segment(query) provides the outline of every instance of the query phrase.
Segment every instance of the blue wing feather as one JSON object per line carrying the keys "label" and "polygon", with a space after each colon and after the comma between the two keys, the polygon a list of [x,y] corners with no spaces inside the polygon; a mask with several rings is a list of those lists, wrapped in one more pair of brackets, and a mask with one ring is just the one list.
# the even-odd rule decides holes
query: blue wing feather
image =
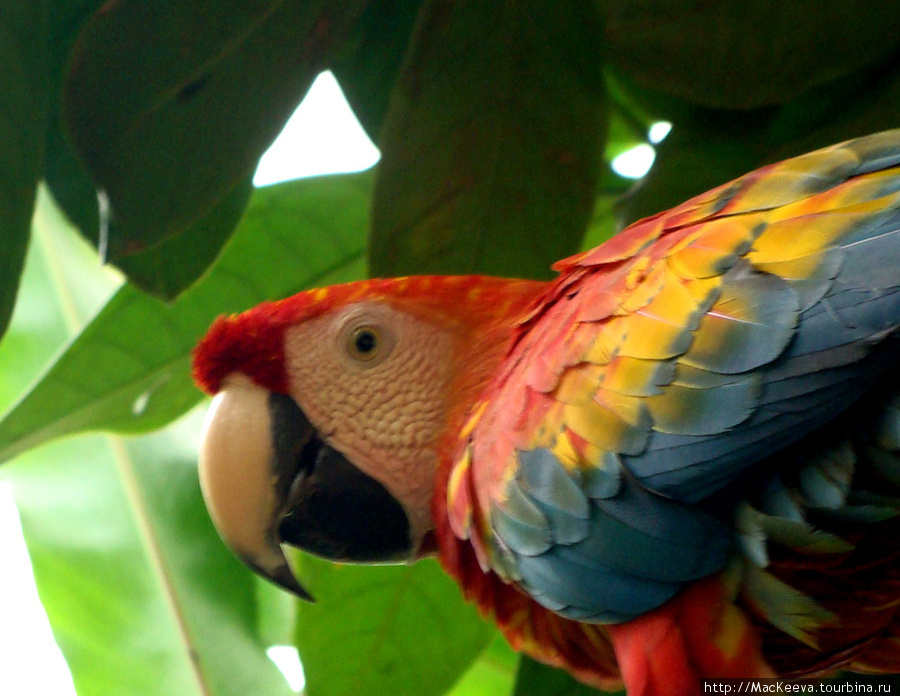
{"label": "blue wing feather", "polygon": [[[882,209],[860,214],[866,195],[893,197],[900,188],[900,170],[850,190],[848,228],[834,238],[823,212],[794,225],[825,245],[797,245],[792,270],[798,274],[815,260],[819,265],[802,278],[779,277],[751,265],[752,245],[737,246],[744,257],[723,265],[720,287],[700,321],[686,327],[690,340],[679,355],[659,357],[667,379],[651,393],[635,392],[653,423],[635,420],[634,432],[623,431],[620,442],[640,442],[640,451],[602,450],[598,461],[584,462],[582,469],[550,446],[515,450],[514,476],[505,483],[506,498],[491,502],[490,519],[500,550],[517,581],[541,604],[574,620],[622,622],[660,605],[687,582],[722,569],[733,551],[733,521],[729,516],[737,485],[753,465],[767,471],[785,461],[771,457],[846,411],[887,371],[900,365],[900,201],[889,198]],[[818,172],[783,171],[786,190],[771,189],[774,208],[844,183],[848,177],[900,164],[900,131],[848,143]],[[754,196],[742,197],[740,182],[725,192],[718,208],[725,215]],[[836,500],[835,492],[818,479],[810,478],[814,499]],[[769,193],[773,180],[747,178],[749,190],[758,184]],[[745,207],[739,214],[756,212]]]}

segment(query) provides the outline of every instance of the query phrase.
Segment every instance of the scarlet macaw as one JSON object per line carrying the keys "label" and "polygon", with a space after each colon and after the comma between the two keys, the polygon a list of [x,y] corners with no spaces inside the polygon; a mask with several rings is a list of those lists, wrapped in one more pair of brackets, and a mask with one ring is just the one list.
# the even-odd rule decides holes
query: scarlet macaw
{"label": "scarlet macaw", "polygon": [[495,620],[513,646],[597,686],[648,695],[702,693],[701,678],[820,675],[839,668],[875,672],[900,669],[900,196],[900,130],[862,138],[757,170],[659,215],[640,221],[594,250],[558,262],[554,282],[468,277],[419,277],[372,280],[314,290],[217,320],[194,353],[197,384],[215,397],[205,428],[200,467],[208,508],[223,538],[249,566],[302,596],[279,545],[288,543],[337,562],[404,562],[435,554],[469,599]]}

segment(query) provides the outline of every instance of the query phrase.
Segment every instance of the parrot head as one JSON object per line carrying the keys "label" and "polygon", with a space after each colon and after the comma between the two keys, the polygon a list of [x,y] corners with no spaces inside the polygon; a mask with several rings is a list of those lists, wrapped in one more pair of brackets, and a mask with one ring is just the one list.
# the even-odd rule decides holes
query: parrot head
{"label": "parrot head", "polygon": [[301,597],[311,599],[292,574],[281,546],[286,543],[330,560],[353,563],[405,563],[433,553],[432,493],[445,432],[452,432],[513,342],[516,328],[523,321],[546,284],[471,276],[407,278],[365,281],[304,292],[287,299],[258,306],[239,315],[220,317],[194,351],[193,374],[198,385],[214,397],[204,426],[199,465],[202,490],[213,521],[226,544],[251,568]]}

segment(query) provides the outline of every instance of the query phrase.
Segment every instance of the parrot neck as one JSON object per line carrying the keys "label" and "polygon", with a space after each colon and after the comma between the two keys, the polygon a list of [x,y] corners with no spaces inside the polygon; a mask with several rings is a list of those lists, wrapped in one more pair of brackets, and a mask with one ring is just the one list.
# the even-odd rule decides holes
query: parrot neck
{"label": "parrot neck", "polygon": [[456,453],[458,445],[458,434],[469,420],[485,392],[497,378],[502,365],[522,335],[528,322],[544,303],[547,295],[556,285],[552,282],[503,279],[473,276],[465,278],[448,278],[440,280],[469,283],[453,293],[434,293],[434,297],[444,297],[443,307],[430,308],[430,318],[450,328],[456,336],[456,343],[453,353],[444,414],[443,438],[436,445],[437,475],[446,474]]}
{"label": "parrot neck", "polygon": [[449,478],[459,444],[459,436],[482,401],[485,392],[498,377],[504,362],[549,294],[557,290],[558,282],[511,281],[477,278],[466,295],[451,310],[457,321],[463,321],[447,403],[445,438],[439,443],[432,510],[434,525],[433,535],[439,561],[450,576],[457,580],[467,599],[474,602],[482,614],[494,620],[514,649],[524,651],[541,661],[568,669],[582,681],[607,690],[620,689],[622,684],[612,646],[602,625],[576,623],[548,611],[511,585],[507,585],[492,571],[482,571],[470,542],[457,538],[452,531],[447,513],[447,498]]}

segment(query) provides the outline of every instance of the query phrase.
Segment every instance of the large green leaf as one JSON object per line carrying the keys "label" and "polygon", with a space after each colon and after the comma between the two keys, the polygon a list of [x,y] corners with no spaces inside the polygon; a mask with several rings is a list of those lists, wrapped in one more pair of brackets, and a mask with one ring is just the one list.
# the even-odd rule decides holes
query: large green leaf
{"label": "large green leaf", "polygon": [[448,696],[511,696],[520,658],[519,654],[513,651],[499,633],[495,633],[494,637],[479,657],[469,668],[452,689],[448,692]]}
{"label": "large green leaf", "polygon": [[[193,224],[144,250],[117,259],[117,266],[126,274],[133,285],[166,300],[174,299],[200,277],[212,263],[235,228],[245,209],[252,190],[251,176],[241,180],[209,211]],[[59,114],[55,114],[47,136],[46,181],[60,206],[85,237],[98,245],[101,229],[97,191],[78,160],[69,141],[62,132]]]}
{"label": "large green leaf", "polygon": [[352,35],[343,49],[335,54],[330,65],[361,125],[376,145],[380,142],[381,133],[391,93],[396,82],[422,0],[372,0],[352,30]]}
{"label": "large green leaf", "polygon": [[595,195],[604,134],[605,110],[599,64],[591,53],[599,32],[590,3],[548,3],[535,0],[518,3],[451,2],[431,0],[421,12],[415,36],[391,103],[381,140],[382,158],[373,209],[372,268],[376,274],[483,272],[504,275],[547,277],[549,263],[578,249]]}
{"label": "large green leaf", "polygon": [[599,4],[605,23],[603,54],[619,71],[651,89],[684,97],[694,104],[733,109],[745,109],[790,101],[801,92],[849,74],[882,58],[900,44],[900,5],[893,0],[797,0],[790,2],[767,0],[700,3],[693,0],[630,0],[626,2],[607,0]]}
{"label": "large green leaf", "polygon": [[109,298],[121,283],[120,275],[98,264],[96,254],[80,236],[65,233],[66,223],[44,187],[39,187],[32,228],[32,240],[22,281],[23,294],[18,299],[9,333],[0,344],[0,364],[2,371],[0,382],[0,411],[6,410],[26,390],[65,343]]}
{"label": "large green leaf", "polygon": [[[101,228],[97,191],[73,149],[70,139],[66,135],[59,108],[64,70],[72,47],[81,28],[100,4],[100,0],[68,0],[56,4],[51,15],[50,69],[53,110],[46,139],[45,178],[57,201],[69,218],[87,238],[98,245]],[[210,265],[234,229],[247,203],[251,188],[249,175],[238,182],[199,220],[163,241],[147,249],[119,258],[116,263],[126,273],[133,284],[164,299],[172,299],[194,282]]]}
{"label": "large green leaf", "polygon": [[10,0],[0,4],[0,72],[3,84],[0,94],[0,241],[0,336],[4,334],[12,312],[29,238],[30,222],[43,159],[43,145],[48,103],[48,62],[46,54],[48,3],[44,0]]}
{"label": "large green leaf", "polygon": [[196,477],[195,454],[187,439],[195,439],[200,420],[192,418],[180,432],[127,442],[114,438],[91,437],[41,448],[16,461],[3,476],[12,483],[40,595],[80,696],[156,696],[162,693],[203,696],[243,696],[257,688],[262,693],[287,696],[291,690],[266,656],[256,631],[256,581],[221,544],[204,510]]}
{"label": "large green leaf", "polygon": [[256,2],[193,0],[171,4],[150,4],[134,0],[116,0],[104,6],[84,28],[73,54],[64,91],[64,112],[75,144],[97,185],[109,201],[109,257],[114,260],[145,249],[192,225],[251,171],[258,158],[280,130],[318,72],[325,68],[328,55],[339,45],[365,4],[298,0]]}
{"label": "large green leaf", "polygon": [[841,80],[824,87],[810,90],[777,109],[752,112],[726,112],[696,108],[657,148],[657,158],[648,175],[620,201],[618,212],[621,226],[669,208],[689,198],[744,174],[764,164],[781,160],[852,138],[900,126],[900,62],[895,60],[864,76]]}
{"label": "large green leaf", "polygon": [[[243,696],[256,687],[273,696],[290,693],[284,680],[264,654],[265,644],[257,638],[257,582],[223,547],[203,510],[195,469],[197,416],[172,431],[142,440],[90,437],[30,451],[0,473],[0,479],[12,483],[40,595],[81,696],[155,696],[161,693],[203,696]],[[32,247],[9,339],[0,346],[0,362],[4,367],[0,403],[6,405],[12,394],[6,387],[19,388],[40,369],[35,359],[62,342],[110,292],[114,282],[80,240],[66,230],[44,196],[39,201]]]}
{"label": "large green leaf", "polygon": [[296,638],[304,666],[309,696],[340,696],[365,693],[386,694],[393,696],[436,696],[448,690],[484,648],[492,633],[473,607],[464,603],[455,585],[431,559],[409,566],[378,567],[340,566],[302,555],[295,564],[297,575],[317,600],[315,604],[302,604],[298,609]]}
{"label": "large green leaf", "polygon": [[147,296],[126,285],[110,301],[0,423],[0,460],[7,459],[50,439],[83,430],[102,429],[133,433],[161,426],[194,405],[201,398],[189,375],[190,351],[217,314],[242,310],[267,299],[284,297],[310,285],[346,281],[362,277],[371,175],[365,173],[297,181],[257,190],[245,218],[215,267],[197,284],[171,305]]}
{"label": "large green leaf", "polygon": [[248,176],[236,184],[211,210],[185,229],[144,250],[125,256],[118,260],[117,265],[127,276],[131,284],[164,300],[172,300],[189,287],[209,268],[240,221],[253,191],[252,177]]}
{"label": "large green leaf", "polygon": [[54,0],[53,11],[49,14],[50,38],[47,46],[50,64],[50,80],[51,110],[46,138],[44,177],[55,199],[67,216],[82,232],[85,236],[96,244],[100,226],[96,188],[79,161],[65,132],[61,111],[61,96],[64,74],[72,48],[83,25],[103,3],[103,0]]}

